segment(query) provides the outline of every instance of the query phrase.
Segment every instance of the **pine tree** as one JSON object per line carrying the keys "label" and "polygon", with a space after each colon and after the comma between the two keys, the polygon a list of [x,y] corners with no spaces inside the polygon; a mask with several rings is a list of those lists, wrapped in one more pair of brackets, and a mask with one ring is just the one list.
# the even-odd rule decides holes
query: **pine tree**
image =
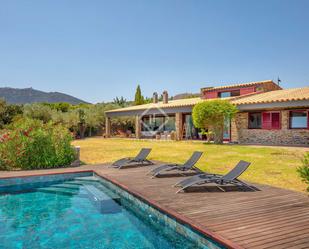
{"label": "pine tree", "polygon": [[144,97],[142,95],[140,85],[138,85],[136,90],[135,97],[135,102],[134,100],[135,105],[139,105],[144,104]]}

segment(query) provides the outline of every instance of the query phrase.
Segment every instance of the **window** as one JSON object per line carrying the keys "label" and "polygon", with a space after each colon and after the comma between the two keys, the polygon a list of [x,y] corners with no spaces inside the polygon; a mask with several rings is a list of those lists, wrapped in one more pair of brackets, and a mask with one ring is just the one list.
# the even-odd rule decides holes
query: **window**
{"label": "window", "polygon": [[262,115],[262,128],[265,129],[279,129],[281,128],[280,121],[280,112],[263,112]]}
{"label": "window", "polygon": [[232,90],[234,91],[221,92],[219,93],[219,97],[222,98],[232,97],[236,96],[240,96],[240,90]]}
{"label": "window", "polygon": [[261,129],[262,127],[262,121],[261,123],[262,118],[262,114],[260,113],[249,113],[249,126],[248,124],[249,129]]}
{"label": "window", "polygon": [[293,129],[293,128],[295,129],[308,128],[308,115],[307,111],[290,111],[290,117],[289,115],[290,121],[290,128]]}
{"label": "window", "polygon": [[224,98],[231,97],[231,92],[220,92],[219,95],[220,98]]}
{"label": "window", "polygon": [[175,117],[173,116],[167,117],[151,115],[150,116],[146,116],[142,118],[142,131],[156,131],[160,132],[165,131],[174,131],[175,129]]}
{"label": "window", "polygon": [[165,117],[165,122],[164,120],[165,124],[164,127],[164,131],[175,131],[176,127],[175,129],[175,116],[171,116],[169,117]]}
{"label": "window", "polygon": [[236,96],[240,96],[240,90],[233,90],[235,91],[231,91],[231,95],[232,97]]}

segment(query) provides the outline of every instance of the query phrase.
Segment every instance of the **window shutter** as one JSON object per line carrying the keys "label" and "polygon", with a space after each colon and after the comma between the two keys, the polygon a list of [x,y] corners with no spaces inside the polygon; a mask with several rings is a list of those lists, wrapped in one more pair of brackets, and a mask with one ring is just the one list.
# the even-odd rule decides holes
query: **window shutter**
{"label": "window shutter", "polygon": [[271,113],[267,112],[263,112],[262,117],[262,128],[265,129],[271,129]]}
{"label": "window shutter", "polygon": [[280,113],[278,112],[274,113],[272,113],[271,118],[271,123],[272,127],[270,128],[275,129],[280,129]]}

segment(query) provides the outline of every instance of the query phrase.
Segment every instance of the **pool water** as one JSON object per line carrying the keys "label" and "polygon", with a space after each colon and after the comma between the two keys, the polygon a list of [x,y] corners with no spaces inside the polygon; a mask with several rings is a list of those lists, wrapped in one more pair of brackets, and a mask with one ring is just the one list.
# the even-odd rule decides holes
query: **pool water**
{"label": "pool water", "polygon": [[5,188],[0,195],[0,249],[33,249],[40,248],[57,249],[74,248],[105,249],[139,249],[146,248],[174,249],[220,248],[214,244],[210,247],[199,245],[194,241],[179,234],[169,227],[153,221],[151,215],[144,212],[139,212],[137,208],[106,186],[95,175],[85,177],[78,177],[68,180],[52,182],[39,182],[16,187],[12,186]]}

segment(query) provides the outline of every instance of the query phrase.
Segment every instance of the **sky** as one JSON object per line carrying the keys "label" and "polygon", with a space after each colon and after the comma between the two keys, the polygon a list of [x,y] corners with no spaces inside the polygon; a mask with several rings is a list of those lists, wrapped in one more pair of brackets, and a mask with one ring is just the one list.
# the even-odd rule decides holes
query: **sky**
{"label": "sky", "polygon": [[45,91],[54,91],[63,92],[93,103],[110,101],[117,96],[123,96],[129,100],[133,99],[136,87],[140,83],[143,95],[151,97],[154,91],[161,93],[166,90],[172,95],[185,92],[198,93],[202,87],[271,79],[275,81],[280,77],[282,86],[286,88],[309,86],[309,0],[261,0],[257,1],[239,0],[98,0],[83,1],[75,0],[0,0],[0,87],[33,88]]}

